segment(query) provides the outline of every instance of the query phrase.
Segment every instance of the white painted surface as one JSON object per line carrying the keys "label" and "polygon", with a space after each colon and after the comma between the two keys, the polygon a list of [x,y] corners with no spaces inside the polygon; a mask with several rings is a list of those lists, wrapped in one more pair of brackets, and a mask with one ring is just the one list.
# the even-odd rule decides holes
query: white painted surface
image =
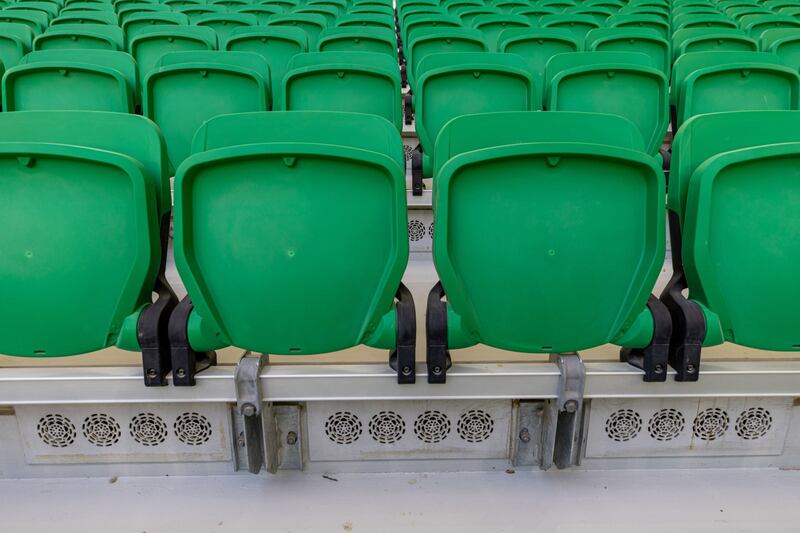
{"label": "white painted surface", "polygon": [[797,532],[800,515],[797,492],[800,487],[800,471],[761,470],[652,470],[623,472],[560,472],[400,475],[331,474],[332,481],[319,475],[285,472],[274,477],[258,476],[85,479],[0,481],[0,530],[11,533],[44,532],[198,533],[224,532],[368,532],[372,533],[413,532],[569,533],[598,532],[628,533]]}

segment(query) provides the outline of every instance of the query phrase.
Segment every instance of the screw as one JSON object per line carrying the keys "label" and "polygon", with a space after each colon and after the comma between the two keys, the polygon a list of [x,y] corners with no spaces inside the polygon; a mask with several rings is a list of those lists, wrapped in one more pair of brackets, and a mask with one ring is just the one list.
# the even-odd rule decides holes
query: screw
{"label": "screw", "polygon": [[689,373],[694,373],[696,370],[696,368],[694,364],[688,364],[686,368],[686,371]]}
{"label": "screw", "polygon": [[660,374],[661,372],[662,374],[664,370],[663,365],[659,364],[656,364],[654,368],[655,373]]}
{"label": "screw", "polygon": [[146,374],[148,378],[154,379],[157,375],[157,373],[156,369],[152,368],[151,368],[149,369],[148,369]]}
{"label": "screw", "polygon": [[402,369],[402,374],[405,376],[409,376],[412,372],[412,370],[410,366],[404,366]]}
{"label": "screw", "polygon": [[564,405],[564,410],[568,413],[574,413],[577,411],[578,407],[578,403],[576,400],[572,399],[567,401],[566,401]]}
{"label": "screw", "polygon": [[527,443],[531,441],[531,437],[527,428],[522,428],[522,429],[519,434],[519,438],[523,443]]}
{"label": "screw", "polygon": [[287,433],[286,443],[289,445],[293,445],[296,444],[297,440],[297,436],[296,432],[292,431],[291,431]]}
{"label": "screw", "polygon": [[435,375],[440,375],[442,371],[442,368],[439,366],[434,366],[432,370]]}
{"label": "screw", "polygon": [[181,368],[179,368],[176,372],[177,377],[182,378],[186,377],[186,373],[185,369]]}
{"label": "screw", "polygon": [[247,403],[242,406],[241,411],[244,416],[252,416],[256,414],[256,408],[253,404]]}

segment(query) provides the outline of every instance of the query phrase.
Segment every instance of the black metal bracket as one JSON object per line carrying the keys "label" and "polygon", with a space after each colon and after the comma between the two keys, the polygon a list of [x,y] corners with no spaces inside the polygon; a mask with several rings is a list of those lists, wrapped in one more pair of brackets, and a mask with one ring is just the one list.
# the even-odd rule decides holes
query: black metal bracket
{"label": "black metal bracket", "polygon": [[428,294],[426,317],[426,361],[428,377],[428,383],[445,383],[447,371],[451,366],[452,362],[448,346],[447,305],[444,301],[445,293],[441,282],[437,282]]}
{"label": "black metal bracket", "polygon": [[[401,85],[402,89],[408,87],[407,66],[406,64],[401,62],[400,65]],[[410,121],[405,123],[410,124]]]}
{"label": "black metal bracket", "polygon": [[411,125],[413,122],[412,97],[411,91],[402,96],[403,100],[403,104],[404,122],[407,125]]}
{"label": "black metal bracket", "polygon": [[188,339],[188,320],[194,305],[187,295],[178,305],[173,312],[169,321],[169,335],[173,381],[174,386],[194,386],[196,374],[216,364],[216,352],[197,352],[192,349]]}
{"label": "black metal bracket", "polygon": [[408,384],[415,383],[416,374],[415,369],[416,347],[416,318],[415,305],[411,293],[407,287],[401,283],[398,288],[396,295],[397,302],[396,306],[397,320],[396,348],[390,353],[389,363],[391,368],[397,372],[397,384]]}
{"label": "black metal bracket", "polygon": [[170,346],[168,334],[168,324],[172,312],[178,304],[178,299],[168,282],[166,278],[166,266],[169,240],[170,214],[166,212],[162,217],[160,223],[160,244],[161,258],[157,276],[154,283],[153,292],[157,294],[156,301],[146,307],[140,315],[137,325],[137,337],[142,355],[142,362],[145,387],[164,386],[168,383],[167,377],[171,369]]}
{"label": "black metal bracket", "polygon": [[422,196],[424,188],[423,175],[423,153],[421,144],[416,147],[412,153],[412,157],[411,161],[412,167],[412,196]]}
{"label": "black metal bracket", "polygon": [[650,343],[644,348],[622,348],[620,352],[620,360],[644,371],[643,382],[666,382],[668,362],[669,347],[672,331],[672,325],[670,315],[666,307],[655,296],[651,295],[648,301],[647,305],[654,322],[653,336]]}

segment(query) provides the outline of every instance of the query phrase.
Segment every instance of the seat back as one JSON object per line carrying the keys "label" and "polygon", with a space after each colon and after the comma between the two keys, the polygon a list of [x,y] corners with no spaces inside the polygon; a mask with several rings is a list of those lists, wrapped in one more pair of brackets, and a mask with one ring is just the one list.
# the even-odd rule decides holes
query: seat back
{"label": "seat back", "polygon": [[432,176],[433,153],[435,140],[446,123],[460,115],[504,111],[524,111],[541,109],[538,92],[523,60],[514,54],[488,53],[442,53],[428,55],[419,63],[417,89],[414,95],[416,111],[416,127],[423,150],[423,175]]}
{"label": "seat back", "polygon": [[291,59],[281,87],[276,92],[275,104],[277,109],[289,111],[297,110],[308,111],[337,111],[372,114],[380,116],[392,123],[398,130],[402,130],[402,112],[399,68],[395,59],[385,54],[370,52],[317,52],[296,55]]}
{"label": "seat back", "polygon": [[216,115],[268,110],[270,106],[269,66],[259,54],[246,52],[214,51],[188,51],[169,53],[161,56],[143,82],[143,114],[158,124],[166,140],[170,162],[174,169],[188,156],[193,136],[202,123]]}
{"label": "seat back", "polygon": [[208,14],[222,14],[227,13],[227,9],[223,6],[217,5],[209,5],[205,4],[201,5],[195,4],[187,4],[189,5],[174,7],[175,12],[184,14],[189,18],[190,24],[195,24],[204,16]]}
{"label": "seat back", "polygon": [[48,50],[32,52],[22,58],[19,64],[7,72],[2,79],[4,111],[71,110],[133,112],[133,97],[136,92],[136,67],[133,58],[123,51],[91,50]]}
{"label": "seat back", "polygon": [[362,52],[383,53],[393,58],[397,58],[397,44],[395,32],[387,28],[338,26],[333,28],[328,28],[321,33],[317,51],[324,52]]}
{"label": "seat back", "polygon": [[589,31],[599,28],[600,24],[592,17],[584,15],[578,15],[561,14],[557,15],[548,15],[541,18],[540,23],[541,27],[554,28],[562,28],[570,31],[583,48],[586,35]]}
{"label": "seat back", "polygon": [[[207,348],[207,340],[273,354],[300,355],[334,351],[364,343],[383,348],[393,347],[397,320],[393,300],[408,259],[405,183],[400,133],[381,117],[360,114],[311,112],[269,113],[218,116],[202,126],[194,142],[195,154],[185,161],[175,177],[175,262],[195,307],[189,319],[189,341],[195,349]],[[356,256],[340,254],[343,246],[360,242]],[[202,212],[214,215],[199,217],[193,213]]]}
{"label": "seat back", "polygon": [[269,20],[268,26],[293,26],[305,31],[308,39],[308,50],[316,50],[320,33],[328,26],[325,18],[319,15],[311,14],[286,14],[284,15],[276,15]]}
{"label": "seat back", "polygon": [[479,30],[483,35],[488,47],[488,51],[493,52],[499,51],[499,44],[498,40],[501,33],[508,29],[526,29],[531,27],[530,23],[526,17],[519,15],[505,15],[482,15],[475,18],[472,24],[473,28]]}
{"label": "seat back", "polygon": [[85,11],[72,11],[61,14],[56,18],[51,21],[50,25],[54,26],[62,24],[104,24],[113,26],[117,26],[119,21],[117,16],[114,12],[106,11],[100,11],[89,10]]}
{"label": "seat back", "polygon": [[587,48],[592,51],[631,52],[638,52],[649,56],[654,66],[669,76],[671,72],[671,66],[672,62],[669,42],[663,38],[659,32],[649,28],[639,28],[624,26],[619,26],[611,28],[601,28],[587,33],[586,44]]}
{"label": "seat back", "polygon": [[275,6],[255,5],[239,5],[231,8],[231,12],[252,15],[256,17],[258,21],[258,25],[261,26],[266,25],[270,18],[278,14],[282,14],[283,10],[279,7]]}
{"label": "seat back", "polygon": [[711,30],[702,28],[693,28],[675,31],[672,38],[673,60],[677,59],[680,55],[692,52],[715,51],[731,51],[754,52],[758,51],[758,43],[740,30],[729,28],[715,29]]}
{"label": "seat back", "polygon": [[417,68],[422,59],[432,54],[439,53],[480,52],[489,50],[483,35],[479,30],[468,28],[456,28],[446,27],[444,28],[420,28],[413,31],[405,48],[404,52],[407,63],[407,76],[412,89],[416,86]]}
{"label": "seat back", "polygon": [[218,36],[219,42],[225,42],[236,28],[258,26],[258,19],[253,15],[238,13],[228,13],[226,14],[209,14],[200,16],[195,23],[196,25],[209,27],[215,30]]}
{"label": "seat back", "polygon": [[0,113],[0,224],[15,231],[4,231],[0,237],[5,252],[0,259],[0,281],[5,304],[0,312],[0,352],[10,355],[41,357],[62,356],[87,353],[135,339],[140,311],[150,302],[160,258],[157,203],[153,179],[162,179],[163,145],[157,128],[149,120],[126,113],[48,112]]}
{"label": "seat back", "polygon": [[239,28],[232,31],[228,39],[222,46],[225,50],[256,53],[262,56],[269,65],[271,77],[271,85],[274,89],[280,86],[287,71],[291,58],[300,53],[308,51],[308,34],[299,27],[294,27],[282,26],[255,27]]}
{"label": "seat back", "polygon": [[157,25],[161,26],[166,25],[179,25],[186,26],[190,24],[188,16],[182,13],[152,12],[140,12],[129,15],[122,25],[128,43],[148,28]]}
{"label": "seat back", "polygon": [[657,32],[660,37],[666,40],[670,38],[670,24],[662,18],[656,15],[642,14],[619,14],[609,18],[605,24],[609,27],[613,27],[633,29],[650,29]]}
{"label": "seat back", "polygon": [[577,52],[554,56],[547,65],[547,83],[545,107],[551,111],[574,111],[613,114],[625,117],[638,127],[644,140],[647,152],[653,155],[657,154],[666,133],[669,119],[668,106],[668,84],[665,74],[654,67],[648,56],[637,52]]}
{"label": "seat back", "polygon": [[[650,292],[662,266],[664,251],[664,177],[654,158],[644,153],[644,145],[634,126],[623,118],[604,115],[549,112],[541,113],[505,113],[462,116],[447,123],[437,141],[436,151],[450,154],[436,171],[434,262],[447,296],[448,347],[457,348],[477,343],[526,353],[574,351],[617,341],[622,336],[652,335],[652,322],[642,321]],[[486,202],[492,191],[503,190],[503,202]],[[514,294],[513,305],[509,305],[508,294]]]}
{"label": "seat back", "polygon": [[129,49],[132,56],[136,61],[139,77],[142,83],[146,76],[155,66],[160,57],[168,53],[174,52],[215,50],[217,46],[217,37],[212,28],[196,26],[155,25],[143,29],[138,35],[129,41]]}
{"label": "seat back", "polygon": [[32,43],[34,34],[30,27],[24,24],[18,23],[14,23],[0,22],[0,61],[5,68],[8,69],[16,65],[24,55],[32,49]]}
{"label": "seat back", "polygon": [[764,31],[777,28],[791,28],[800,29],[800,20],[794,17],[787,15],[778,15],[773,14],[769,15],[748,15],[741,18],[739,22],[740,24],[750,36],[757,40],[760,39]]}
{"label": "seat back", "polygon": [[47,29],[44,33],[36,37],[33,44],[34,50],[76,49],[124,50],[124,34],[119,27],[102,24],[61,24]]}
{"label": "seat back", "polygon": [[782,63],[796,70],[800,70],[800,31],[792,28],[778,28],[764,31],[761,35],[762,50],[776,54],[780,59]]}
{"label": "seat back", "polygon": [[13,23],[22,24],[30,28],[34,35],[38,35],[46,29],[49,23],[49,19],[46,13],[40,11],[16,9],[2,9],[0,12],[0,23]]}
{"label": "seat back", "polygon": [[336,26],[347,27],[351,27],[370,28],[394,30],[394,17],[377,14],[351,14],[339,17],[336,21]]}

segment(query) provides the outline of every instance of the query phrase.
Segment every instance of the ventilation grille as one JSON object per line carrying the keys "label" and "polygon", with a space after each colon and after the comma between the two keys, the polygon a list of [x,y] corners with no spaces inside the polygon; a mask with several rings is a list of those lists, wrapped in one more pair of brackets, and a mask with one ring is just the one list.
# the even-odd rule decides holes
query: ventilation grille
{"label": "ventilation grille", "polygon": [[710,408],[704,410],[698,414],[693,423],[693,433],[695,437],[707,441],[713,441],[723,436],[729,428],[729,416],[723,409],[717,408]]}
{"label": "ventilation grille", "polygon": [[82,432],[87,441],[96,446],[101,447],[108,447],[118,443],[121,436],[121,429],[119,423],[112,417],[106,414],[99,413],[86,417],[82,425]]}
{"label": "ventilation grille", "polygon": [[209,441],[212,433],[212,428],[210,423],[206,417],[195,412],[187,412],[180,415],[176,420],[174,424],[174,433],[181,442],[191,446],[199,446]]}
{"label": "ventilation grille", "polygon": [[491,416],[483,410],[470,410],[459,418],[457,425],[457,431],[460,437],[464,440],[471,443],[482,442],[491,436],[494,428],[494,422]]}
{"label": "ventilation grille", "polygon": [[60,414],[49,414],[42,417],[37,424],[37,430],[39,437],[45,444],[54,448],[63,448],[69,446],[75,442],[76,436],[76,429],[70,419]]}
{"label": "ventilation grille", "polygon": [[451,430],[451,424],[449,418],[442,412],[433,410],[424,412],[417,417],[414,424],[414,432],[418,439],[426,443],[437,443],[442,441],[447,438]]}
{"label": "ventilation grille", "polygon": [[409,162],[412,158],[415,147],[410,145],[404,145],[403,147],[405,160]]}
{"label": "ventilation grille", "polygon": [[401,416],[394,412],[390,411],[381,411],[373,416],[369,424],[369,433],[373,440],[382,444],[393,444],[397,442],[404,436],[406,429],[405,422]]}
{"label": "ventilation grille", "polygon": [[136,442],[145,446],[156,446],[166,441],[167,433],[167,426],[163,419],[155,414],[151,413],[141,413],[133,417],[129,425],[129,430],[131,435]]}
{"label": "ventilation grille", "polygon": [[593,400],[591,404],[586,439],[586,457],[722,456],[747,455],[778,455],[782,452],[791,417],[791,398],[761,398],[682,398],[664,399],[654,398]]}
{"label": "ventilation grille", "polygon": [[351,412],[344,411],[333,414],[329,417],[325,424],[325,433],[331,441],[340,444],[351,444],[358,440],[362,433],[362,424],[358,417]]}
{"label": "ventilation grille", "polygon": [[739,415],[735,424],[735,430],[737,435],[746,440],[753,440],[763,438],[772,429],[773,419],[769,411],[760,407],[754,407],[746,410]]}
{"label": "ventilation grille", "polygon": [[607,420],[605,426],[605,430],[608,437],[613,440],[619,442],[626,442],[636,437],[640,432],[642,425],[642,420],[640,415],[636,412],[630,409],[620,409],[612,414]]}
{"label": "ventilation grille", "polygon": [[424,223],[415,219],[413,219],[408,222],[408,228],[409,240],[413,242],[417,242],[422,240],[426,235],[427,229]]}
{"label": "ventilation grille", "polygon": [[668,408],[662,409],[655,413],[650,419],[648,423],[648,432],[652,438],[658,441],[669,441],[678,437],[684,429],[685,425],[685,419],[682,413],[675,409]]}

